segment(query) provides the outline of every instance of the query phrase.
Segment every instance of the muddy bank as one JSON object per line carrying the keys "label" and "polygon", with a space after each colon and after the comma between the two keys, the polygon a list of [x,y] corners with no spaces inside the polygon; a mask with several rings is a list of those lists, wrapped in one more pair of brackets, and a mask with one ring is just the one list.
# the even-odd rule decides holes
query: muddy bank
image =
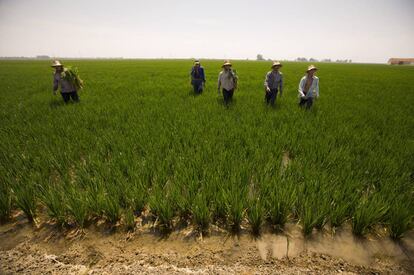
{"label": "muddy bank", "polygon": [[149,227],[140,229],[133,233],[126,233],[121,230],[112,231],[106,228],[90,228],[81,233],[75,229],[60,231],[50,224],[43,224],[37,227],[33,227],[25,222],[21,221],[0,226],[0,274],[122,274],[259,274],[343,274],[412,274],[414,270],[412,261],[414,253],[414,236],[413,231],[398,244],[386,238],[355,239],[346,228],[334,234],[316,232],[310,238],[304,239],[299,228],[293,225],[289,227],[286,234],[265,234],[259,239],[252,238],[250,234],[243,232],[238,236],[231,236],[217,228],[212,228],[210,236],[202,238],[190,228],[175,231],[165,238]]}

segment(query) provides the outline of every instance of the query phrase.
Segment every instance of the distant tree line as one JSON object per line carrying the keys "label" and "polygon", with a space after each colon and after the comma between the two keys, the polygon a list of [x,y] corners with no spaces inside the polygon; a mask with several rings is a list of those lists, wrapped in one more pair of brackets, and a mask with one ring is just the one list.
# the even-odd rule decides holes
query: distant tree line
{"label": "distant tree line", "polygon": [[314,58],[310,58],[308,59],[304,57],[299,57],[295,59],[295,61],[300,62],[328,62],[345,63],[352,63],[352,60],[350,59],[343,59],[345,60],[338,59],[334,61],[335,60],[327,59],[321,59],[320,61]]}
{"label": "distant tree line", "polygon": [[[327,62],[346,63],[352,63],[352,60],[350,59],[345,59],[343,60],[339,59],[335,60],[327,59],[328,58],[319,60],[314,58],[310,58],[308,59],[304,57],[299,57],[294,60],[294,61],[301,62]],[[266,59],[262,54],[257,54],[256,59],[258,61],[263,61],[268,60],[268,61],[272,60],[270,58]]]}

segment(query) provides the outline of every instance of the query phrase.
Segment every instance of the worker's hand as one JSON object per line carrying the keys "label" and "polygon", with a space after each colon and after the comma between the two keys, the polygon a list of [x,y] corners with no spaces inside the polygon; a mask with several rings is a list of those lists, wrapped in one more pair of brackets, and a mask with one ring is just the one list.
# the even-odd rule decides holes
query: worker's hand
{"label": "worker's hand", "polygon": [[266,92],[269,93],[270,92],[270,88],[268,87],[266,87]]}

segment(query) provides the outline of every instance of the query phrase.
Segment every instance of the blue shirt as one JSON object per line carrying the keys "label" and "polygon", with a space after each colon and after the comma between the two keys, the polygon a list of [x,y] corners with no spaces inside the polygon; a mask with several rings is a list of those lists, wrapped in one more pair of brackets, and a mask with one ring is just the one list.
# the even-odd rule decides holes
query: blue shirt
{"label": "blue shirt", "polygon": [[192,81],[193,80],[203,80],[201,81],[205,82],[205,77],[204,68],[200,66],[198,69],[194,66],[193,66],[190,73]]}

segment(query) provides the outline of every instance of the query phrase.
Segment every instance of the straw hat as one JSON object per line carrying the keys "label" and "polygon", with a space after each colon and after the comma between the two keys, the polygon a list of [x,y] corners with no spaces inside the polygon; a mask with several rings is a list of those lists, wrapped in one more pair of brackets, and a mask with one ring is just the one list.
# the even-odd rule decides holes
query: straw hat
{"label": "straw hat", "polygon": [[276,67],[277,66],[282,67],[282,64],[280,62],[276,61],[274,61],[271,67],[272,68]]}
{"label": "straw hat", "polygon": [[317,67],[313,66],[315,65],[312,65],[308,66],[308,68],[306,72],[308,72],[312,70],[316,70],[314,71],[318,70]]}
{"label": "straw hat", "polygon": [[229,60],[224,61],[224,64],[222,66],[222,67],[227,66],[232,66],[232,65]]}
{"label": "straw hat", "polygon": [[200,65],[200,61],[199,60],[195,60],[194,63],[194,65]]}
{"label": "straw hat", "polygon": [[61,61],[56,60],[54,61],[53,62],[51,66],[52,67],[60,67],[64,65],[59,62]]}

